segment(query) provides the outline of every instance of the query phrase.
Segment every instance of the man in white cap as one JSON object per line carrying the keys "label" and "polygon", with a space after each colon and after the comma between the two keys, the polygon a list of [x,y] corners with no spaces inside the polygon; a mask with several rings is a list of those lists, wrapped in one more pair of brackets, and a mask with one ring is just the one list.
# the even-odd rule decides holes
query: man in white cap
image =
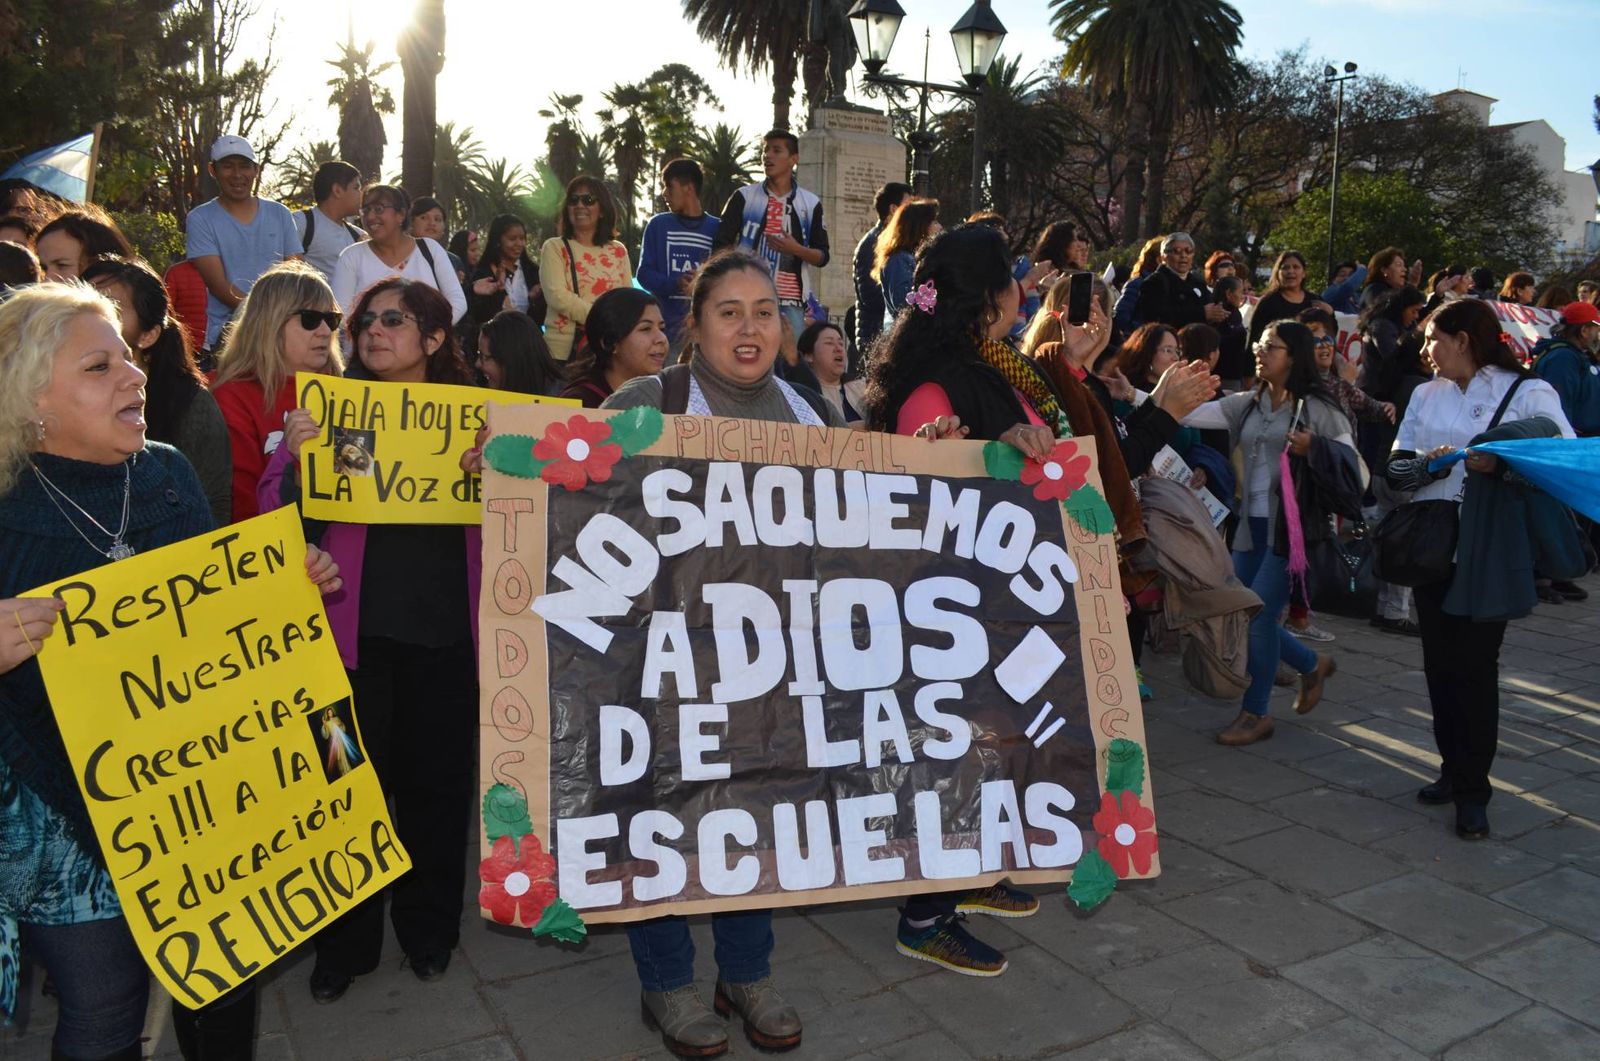
{"label": "man in white cap", "polygon": [[218,197],[191,210],[186,221],[186,256],[194,263],[209,290],[205,349],[208,353],[216,348],[222,329],[257,278],[281,260],[302,257],[301,243],[290,211],[280,203],[255,196],[255,189],[261,167],[251,143],[239,135],[227,134],[218,138],[211,148],[209,170],[218,183]]}

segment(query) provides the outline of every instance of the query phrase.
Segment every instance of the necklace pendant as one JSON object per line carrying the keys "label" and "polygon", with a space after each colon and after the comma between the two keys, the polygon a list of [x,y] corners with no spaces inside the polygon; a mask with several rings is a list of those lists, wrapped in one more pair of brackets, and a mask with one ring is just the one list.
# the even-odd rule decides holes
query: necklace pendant
{"label": "necklace pendant", "polygon": [[106,552],[107,557],[113,561],[119,561],[135,556],[135,549],[119,539],[114,539],[110,547]]}

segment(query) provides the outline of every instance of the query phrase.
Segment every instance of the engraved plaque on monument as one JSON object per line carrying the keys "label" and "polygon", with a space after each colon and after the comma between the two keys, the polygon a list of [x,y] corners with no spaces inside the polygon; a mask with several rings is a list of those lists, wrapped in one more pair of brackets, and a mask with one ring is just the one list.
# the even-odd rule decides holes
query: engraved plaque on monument
{"label": "engraved plaque on monument", "polygon": [[813,288],[833,319],[840,320],[853,301],[852,256],[857,241],[876,221],[872,200],[877,189],[888,180],[907,180],[906,146],[892,135],[892,124],[886,114],[867,110],[821,107],[812,112],[809,130],[801,135],[801,159],[798,176],[801,184],[821,197],[831,248],[829,265],[812,273]]}

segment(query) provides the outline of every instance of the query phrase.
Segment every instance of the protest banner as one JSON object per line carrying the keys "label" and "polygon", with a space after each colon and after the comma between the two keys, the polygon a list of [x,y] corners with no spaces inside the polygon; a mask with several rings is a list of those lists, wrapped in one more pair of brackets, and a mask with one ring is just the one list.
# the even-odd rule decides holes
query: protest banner
{"label": "protest banner", "polygon": [[306,576],[300,516],[290,507],[38,588],[27,596],[57,596],[65,605],[54,634],[43,643],[38,659],[63,739],[133,937],[157,978],[175,999],[193,1009],[240,985],[410,868],[409,858],[395,837],[381,790],[362,743],[350,687],[316,588]]}
{"label": "protest banner", "polygon": [[1552,327],[1562,321],[1560,310],[1490,300],[1485,302],[1494,311],[1509,344],[1521,360],[1526,362],[1531,360],[1533,347],[1540,341],[1550,337]]}
{"label": "protest banner", "polygon": [[322,427],[318,438],[301,446],[302,508],[308,518],[363,524],[477,524],[481,517],[479,476],[463,472],[458,463],[463,452],[473,447],[487,398],[506,403],[547,403],[569,407],[581,406],[578,401],[443,384],[405,384],[298,373],[299,404]]}
{"label": "protest banner", "polygon": [[1062,441],[1044,464],[1000,443],[938,442],[874,433],[631,410],[568,412],[494,405],[485,456],[484,587],[479,609],[484,845],[480,902],[488,919],[539,929],[559,907],[594,924],[718,910],[787,906],[983,886],[1007,876],[1016,882],[1073,880],[1073,899],[1094,906],[1123,878],[1159,873],[1140,704],[1127,638],[1112,515],[1102,495],[1092,437]]}

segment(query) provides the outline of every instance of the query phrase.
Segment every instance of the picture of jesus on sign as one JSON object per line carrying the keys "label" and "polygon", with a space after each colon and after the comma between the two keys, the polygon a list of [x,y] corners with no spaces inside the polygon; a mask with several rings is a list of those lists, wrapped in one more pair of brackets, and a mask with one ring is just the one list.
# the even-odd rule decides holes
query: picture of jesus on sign
{"label": "picture of jesus on sign", "polygon": [[320,738],[318,744],[327,780],[331,783],[343,777],[363,763],[364,759],[357,741],[350,731],[354,724],[350,716],[350,701],[346,699],[324,709],[320,715],[320,720],[313,719],[314,734]]}

